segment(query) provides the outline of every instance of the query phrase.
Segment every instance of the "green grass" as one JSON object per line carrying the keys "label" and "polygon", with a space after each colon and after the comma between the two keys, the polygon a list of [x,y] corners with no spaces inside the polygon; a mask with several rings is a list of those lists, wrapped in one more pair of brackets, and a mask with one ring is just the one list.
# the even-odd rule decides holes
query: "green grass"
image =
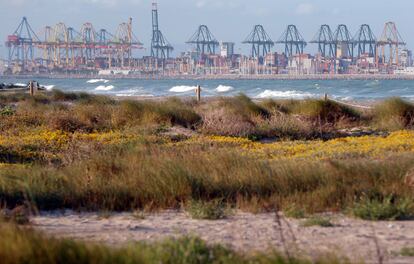
{"label": "green grass", "polygon": [[354,215],[362,219],[378,221],[379,220],[403,220],[412,219],[414,216],[414,203],[412,199],[407,199],[397,200],[392,197],[387,197],[381,200],[375,199],[365,199],[357,203],[353,206],[351,210]]}
{"label": "green grass", "polygon": [[132,146],[99,149],[89,157],[61,167],[35,165],[28,168],[1,168],[0,173],[0,204],[5,204],[12,208],[29,200],[42,210],[47,210],[64,208],[98,210],[127,210],[151,208],[178,208],[191,201],[209,201],[218,199],[231,206],[238,205],[240,201],[256,200],[256,207],[266,208],[271,206],[283,209],[288,208],[292,204],[299,204],[309,213],[333,210],[343,210],[351,207],[369,192],[378,197],[385,197],[392,195],[399,199],[412,198],[412,189],[404,183],[404,175],[411,169],[414,159],[411,155],[396,156],[387,162],[381,162],[361,159],[332,162],[308,161],[288,161],[281,163],[277,161],[263,161],[256,158],[239,154],[236,150],[213,148],[195,145],[185,146],[178,148],[144,143]]}
{"label": "green grass", "polygon": [[[410,155],[397,155],[381,160],[347,158],[339,161],[297,160],[283,162],[259,159],[253,155],[240,153],[240,149],[229,146],[206,143],[171,146],[167,137],[162,134],[173,126],[183,126],[195,133],[219,135],[242,135],[257,139],[265,137],[308,139],[320,134],[324,126],[315,125],[314,119],[329,123],[328,128],[336,127],[343,119],[354,125],[359,124],[358,112],[330,101],[311,100],[297,101],[292,100],[256,102],[243,95],[232,98],[219,98],[198,104],[192,100],[183,100],[172,98],[160,101],[116,101],[106,97],[55,91],[31,97],[20,95],[1,96],[2,104],[18,102],[13,113],[3,116],[0,125],[0,132],[5,136],[23,131],[62,130],[68,133],[112,131],[140,136],[139,140],[124,145],[110,146],[75,142],[66,149],[58,150],[49,147],[16,144],[16,148],[0,146],[0,162],[26,165],[17,167],[1,167],[0,172],[0,204],[11,208],[29,202],[43,210],[66,208],[88,210],[131,210],[177,208],[195,201],[207,203],[198,207],[199,212],[209,208],[208,201],[221,200],[226,206],[258,212],[276,208],[283,210],[288,214],[292,204],[301,205],[300,211],[291,211],[291,217],[301,217],[309,213],[329,211],[340,211],[356,207],[360,212],[359,217],[370,217],[360,199],[383,201],[387,197],[393,197],[393,201],[406,201],[414,199],[411,187],[407,185],[403,176],[412,169],[414,158]],[[407,215],[407,210],[399,206],[396,218]],[[22,154],[29,152],[29,157]]]}
{"label": "green grass", "polygon": [[331,222],[331,219],[324,217],[318,216],[314,216],[310,218],[303,221],[302,226],[307,227],[311,227],[315,226],[322,227],[332,227],[336,226]]}
{"label": "green grass", "polygon": [[291,205],[284,209],[284,215],[289,218],[300,219],[302,219],[306,217],[306,211],[298,207],[294,204]]}
{"label": "green grass", "polygon": [[414,248],[412,247],[406,247],[402,248],[399,254],[400,255],[406,257],[414,257]]}
{"label": "green grass", "polygon": [[399,98],[391,98],[382,102],[375,106],[373,113],[375,123],[379,128],[392,131],[407,128],[413,127],[414,123],[414,105],[411,103]]}
{"label": "green grass", "polygon": [[186,207],[186,211],[192,218],[196,219],[213,220],[217,220],[225,218],[228,214],[228,210],[222,200],[213,200],[211,201],[190,201],[188,205]]}
{"label": "green grass", "polygon": [[334,257],[321,258],[314,261],[298,258],[292,258],[288,259],[280,254],[273,252],[266,254],[261,254],[245,256],[219,245],[209,245],[205,242],[195,237],[186,237],[175,240],[170,239],[165,241],[153,244],[147,244],[139,243],[127,245],[123,247],[109,247],[97,244],[88,244],[65,239],[57,239],[47,238],[40,234],[27,228],[21,228],[6,224],[0,224],[0,258],[2,264],[14,264],[25,263],[38,264],[66,263],[70,264],[89,263],[112,264],[143,263],[198,264],[218,263],[225,264],[241,263],[274,264],[337,263],[347,263],[347,261]]}

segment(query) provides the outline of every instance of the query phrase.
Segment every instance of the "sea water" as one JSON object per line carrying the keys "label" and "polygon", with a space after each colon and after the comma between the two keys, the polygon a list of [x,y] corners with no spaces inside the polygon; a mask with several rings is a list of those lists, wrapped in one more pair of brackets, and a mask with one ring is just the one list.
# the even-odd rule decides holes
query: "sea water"
{"label": "sea water", "polygon": [[[180,80],[150,80],[128,79],[54,79],[50,78],[44,79],[36,79],[40,84],[48,89],[58,89],[63,91],[80,92],[118,96],[151,97],[178,96],[193,96],[197,84],[202,86],[202,96],[232,96],[243,93],[253,98],[301,99],[306,98],[319,98],[327,94],[331,97],[340,100],[376,100],[391,97],[402,97],[409,100],[414,100],[414,80]],[[27,83],[29,79],[9,78],[0,78],[0,83]]]}

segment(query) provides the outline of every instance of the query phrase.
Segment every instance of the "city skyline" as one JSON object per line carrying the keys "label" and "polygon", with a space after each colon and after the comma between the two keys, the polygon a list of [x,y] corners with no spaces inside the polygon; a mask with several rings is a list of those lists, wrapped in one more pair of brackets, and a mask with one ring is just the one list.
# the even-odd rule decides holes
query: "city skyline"
{"label": "city skyline", "polygon": [[[208,1],[200,0],[183,0],[173,1],[158,0],[160,12],[160,27],[166,37],[176,49],[172,56],[177,56],[179,52],[188,50],[191,46],[184,44],[200,24],[206,24],[218,40],[236,42],[236,51],[247,53],[248,46],[241,43],[255,24],[263,24],[266,30],[275,42],[289,24],[296,24],[307,42],[312,39],[321,24],[330,24],[334,31],[337,24],[346,24],[353,35],[361,24],[369,24],[378,38],[386,21],[395,21],[409,49],[414,38],[409,32],[409,23],[402,23],[408,20],[410,13],[408,8],[414,4],[406,0],[396,0],[392,6],[371,0],[360,3],[354,0],[348,1],[328,1],[324,0],[308,1],[275,1],[259,0],[254,2],[242,0],[225,1],[215,0]],[[144,43],[145,50],[141,51],[141,55],[148,55],[150,50],[151,28],[151,6],[152,0],[128,0],[124,1],[110,0],[76,0],[72,1],[60,0],[56,1],[38,0],[21,0],[10,2],[0,0],[0,15],[3,19],[0,29],[1,44],[3,48],[2,57],[5,57],[4,41],[15,29],[23,16],[27,16],[35,32],[40,31],[42,27],[62,22],[79,29],[84,22],[91,22],[97,29],[105,28],[111,32],[115,31],[117,25],[132,16],[134,31],[140,41]],[[315,45],[308,45],[306,52],[312,52],[316,49]],[[275,45],[274,51],[283,51],[283,45]]]}

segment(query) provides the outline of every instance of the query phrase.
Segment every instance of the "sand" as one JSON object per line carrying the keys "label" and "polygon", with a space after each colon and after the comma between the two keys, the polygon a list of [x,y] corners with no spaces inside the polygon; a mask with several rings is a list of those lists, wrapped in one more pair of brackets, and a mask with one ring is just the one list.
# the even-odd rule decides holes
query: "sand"
{"label": "sand", "polygon": [[330,215],[335,227],[303,227],[303,220],[287,219],[283,218],[282,224],[283,238],[278,225],[275,220],[275,214],[253,214],[238,212],[226,219],[213,221],[191,219],[187,214],[177,211],[167,211],[145,215],[143,220],[130,213],[116,213],[112,214],[84,213],[80,214],[69,211],[62,212],[44,213],[31,219],[34,228],[54,237],[62,237],[91,242],[99,242],[113,246],[120,246],[135,241],[148,242],[160,241],[167,238],[188,235],[197,236],[211,243],[217,243],[225,245],[235,250],[248,254],[255,252],[264,252],[274,249],[283,252],[288,248],[290,253],[300,254],[313,258],[330,253],[347,257],[354,261],[364,260],[369,263],[378,263],[378,248],[384,257],[384,263],[414,263],[414,258],[397,256],[403,247],[414,247],[414,221],[396,222],[370,222],[349,218],[342,215]]}

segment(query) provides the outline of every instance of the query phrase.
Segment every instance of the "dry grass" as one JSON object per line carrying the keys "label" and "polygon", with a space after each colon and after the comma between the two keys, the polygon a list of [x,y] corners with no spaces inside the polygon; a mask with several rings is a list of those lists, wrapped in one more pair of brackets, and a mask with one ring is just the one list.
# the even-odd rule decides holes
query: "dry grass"
{"label": "dry grass", "polygon": [[[330,127],[335,127],[343,121],[359,123],[358,113],[329,101],[267,101],[259,104],[242,95],[234,98],[223,98],[199,104],[174,98],[163,101],[115,101],[107,98],[81,94],[67,94],[55,92],[32,98],[18,96],[1,98],[5,102],[13,101],[14,113],[2,117],[0,128],[3,138],[0,148],[0,162],[17,166],[0,166],[0,203],[12,207],[29,202],[41,209],[69,208],[95,210],[127,210],[155,208],[177,208],[192,201],[204,203],[217,199],[230,206],[253,211],[260,211],[275,207],[286,210],[293,204],[300,204],[304,213],[347,210],[352,207],[363,198],[382,200],[392,196],[397,200],[413,199],[412,186],[406,181],[414,160],[412,156],[390,151],[383,156],[369,157],[331,154],[330,159],[317,160],[309,158],[285,161],[265,159],[272,151],[264,149],[261,155],[254,155],[241,145],[206,142],[200,144],[190,140],[184,144],[173,144],[160,132],[178,125],[201,133],[247,136],[255,139],[263,137],[298,139],[318,137],[320,131],[314,121],[328,122]],[[282,144],[295,146],[296,142],[288,142]]]}
{"label": "dry grass", "polygon": [[414,105],[410,103],[399,98],[391,98],[377,105],[376,106],[373,113],[374,120],[379,128],[392,131],[407,128],[412,128],[414,124]]}
{"label": "dry grass", "polygon": [[288,208],[292,203],[299,204],[309,213],[333,210],[344,210],[352,206],[363,197],[388,197],[392,195],[399,199],[412,198],[412,188],[406,185],[404,176],[411,167],[413,160],[412,155],[395,157],[382,161],[348,159],[343,161],[330,162],[310,161],[288,161],[281,163],[277,161],[263,161],[252,157],[244,156],[232,151],[214,148],[206,149],[202,146],[172,147],[138,145],[131,147],[101,149],[98,153],[94,153],[87,159],[73,163],[62,168],[35,166],[28,168],[4,168],[0,170],[0,202],[12,207],[29,200],[43,210],[63,208],[98,210],[129,210],[151,206],[155,208],[177,208],[191,200],[206,201],[220,199],[233,206],[256,198],[255,208],[265,208],[270,204],[277,205],[280,209]]}

